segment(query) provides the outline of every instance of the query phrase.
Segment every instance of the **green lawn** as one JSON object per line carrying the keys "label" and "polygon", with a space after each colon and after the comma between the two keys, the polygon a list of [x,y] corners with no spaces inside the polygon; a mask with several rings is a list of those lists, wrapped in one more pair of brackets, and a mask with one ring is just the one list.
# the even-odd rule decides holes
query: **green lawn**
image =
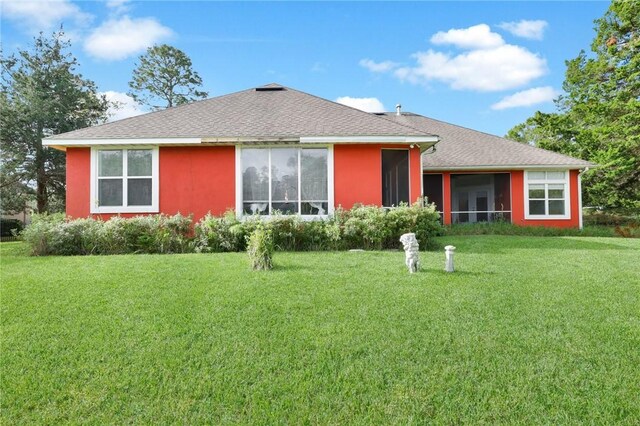
{"label": "green lawn", "polygon": [[564,237],[450,236],[437,242],[457,245],[455,274],[445,274],[443,252],[422,253],[424,271],[412,276],[405,272],[402,252],[276,253],[274,271],[250,272],[246,254],[160,255],[32,258],[24,256],[22,243],[1,243],[1,425],[21,423],[238,423],[351,424],[480,423],[608,423],[639,424],[640,412],[640,240]]}

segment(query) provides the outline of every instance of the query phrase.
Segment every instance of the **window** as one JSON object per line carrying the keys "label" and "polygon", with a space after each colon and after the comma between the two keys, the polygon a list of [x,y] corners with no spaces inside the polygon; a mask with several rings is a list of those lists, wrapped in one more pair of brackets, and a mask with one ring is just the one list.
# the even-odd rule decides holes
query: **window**
{"label": "window", "polygon": [[569,173],[566,171],[526,171],[525,176],[525,219],[566,219],[570,217],[570,207],[568,194],[569,186]]}
{"label": "window", "polygon": [[123,149],[93,148],[92,153],[92,162],[91,169],[92,177],[91,194],[92,204],[91,213],[135,213],[158,212],[158,148],[127,148]]}
{"label": "window", "polygon": [[397,206],[401,203],[409,203],[409,150],[400,150],[382,149],[382,206],[387,207]]}
{"label": "window", "polygon": [[329,150],[325,148],[242,148],[240,154],[242,189],[242,203],[241,210],[243,214],[270,215],[277,211],[283,214],[300,214],[306,216],[323,216],[329,214]]}

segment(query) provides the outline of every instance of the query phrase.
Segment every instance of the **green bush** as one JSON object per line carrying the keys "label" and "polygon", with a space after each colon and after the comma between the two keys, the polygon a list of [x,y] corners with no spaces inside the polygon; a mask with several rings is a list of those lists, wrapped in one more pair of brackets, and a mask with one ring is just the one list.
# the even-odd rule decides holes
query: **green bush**
{"label": "green bush", "polygon": [[251,262],[252,270],[269,270],[273,268],[273,263],[272,259],[274,250],[273,231],[265,226],[258,225],[256,229],[251,232],[247,239],[247,252]]}
{"label": "green bush", "polygon": [[163,215],[141,216],[126,219],[116,215],[107,221],[97,220],[92,218],[67,220],[62,213],[53,215],[34,215],[31,223],[22,233],[22,237],[29,247],[33,255],[81,255],[104,254],[145,253],[171,253],[191,251],[190,239],[192,219],[179,214],[172,216]]}
{"label": "green bush", "polygon": [[15,219],[8,219],[0,218],[0,237],[12,237],[16,235],[21,232],[24,226],[21,220]]}
{"label": "green bush", "polygon": [[410,206],[405,204],[389,209],[372,206],[355,205],[351,210],[337,209],[334,219],[342,231],[342,238],[346,248],[379,249],[399,248],[399,238],[403,233],[414,232],[422,249],[427,249],[431,244],[431,238],[442,233],[442,227],[439,216],[433,204],[423,207],[419,202]]}
{"label": "green bush", "polygon": [[195,249],[200,252],[241,251],[246,249],[246,237],[261,227],[271,231],[275,250],[283,251],[299,251],[338,250],[354,248],[376,249],[399,248],[399,236],[407,232],[415,232],[422,248],[429,247],[431,239],[442,232],[438,214],[433,205],[422,207],[419,203],[411,206],[405,205],[391,209],[387,209],[375,206],[355,206],[352,210],[337,209],[333,217],[328,219],[306,220],[294,215],[275,215],[268,219],[260,216],[252,216],[239,221],[231,211],[222,217],[205,216],[195,226]]}
{"label": "green bush", "polygon": [[239,221],[232,210],[219,217],[207,214],[194,225],[191,218],[178,214],[173,216],[161,215],[138,216],[130,218],[115,216],[106,221],[89,218],[70,220],[61,215],[34,215],[32,223],[21,233],[34,255],[77,255],[145,253],[216,252],[239,252],[247,249],[248,237],[260,228],[268,232],[275,250],[285,251],[340,250],[353,248],[376,249],[400,248],[399,236],[407,232],[415,232],[422,248],[427,248],[432,237],[442,232],[438,214],[433,206],[423,207],[417,204],[410,206],[405,205],[391,209],[372,206],[357,206],[350,210],[338,208],[333,218],[306,220],[294,215],[275,215],[269,218],[254,216]]}

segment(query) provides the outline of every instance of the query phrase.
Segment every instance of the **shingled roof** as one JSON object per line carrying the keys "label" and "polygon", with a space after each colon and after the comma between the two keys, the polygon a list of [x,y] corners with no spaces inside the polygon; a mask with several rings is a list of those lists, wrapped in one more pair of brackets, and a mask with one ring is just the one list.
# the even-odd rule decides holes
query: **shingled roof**
{"label": "shingled roof", "polygon": [[423,153],[423,169],[428,170],[454,170],[493,167],[497,169],[520,169],[526,167],[565,166],[569,168],[582,168],[594,165],[589,162],[485,133],[440,121],[412,113],[404,112],[400,115],[390,113],[376,114],[396,123],[412,127],[422,131],[438,135],[440,139],[434,153]]}
{"label": "shingled roof", "polygon": [[273,83],[263,86],[142,115],[105,124],[64,133],[46,139],[51,142],[59,140],[108,139],[197,138],[207,139],[230,138],[265,140],[293,140],[305,137],[392,136],[421,137],[434,135],[356,109]]}

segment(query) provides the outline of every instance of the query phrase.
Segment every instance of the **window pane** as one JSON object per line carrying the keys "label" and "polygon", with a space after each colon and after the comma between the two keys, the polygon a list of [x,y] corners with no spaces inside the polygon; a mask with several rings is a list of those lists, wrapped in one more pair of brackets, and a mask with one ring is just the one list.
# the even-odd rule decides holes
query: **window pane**
{"label": "window pane", "polygon": [[302,210],[301,214],[306,215],[324,215],[328,214],[328,202],[302,202]]}
{"label": "window pane", "polygon": [[528,172],[528,179],[531,180],[545,180],[545,172]]}
{"label": "window pane", "polygon": [[152,150],[127,150],[127,158],[128,162],[127,166],[128,172],[128,176],[152,176]]}
{"label": "window pane", "polygon": [[545,215],[545,201],[543,200],[530,200],[529,203],[529,214],[532,215]]}
{"label": "window pane", "polygon": [[546,172],[547,180],[564,180],[565,178],[565,172],[559,171],[561,172]]}
{"label": "window pane", "polygon": [[566,213],[565,212],[564,208],[565,204],[564,200],[550,200],[549,203],[549,214],[552,215],[563,215]]}
{"label": "window pane", "polygon": [[545,185],[543,184],[532,184],[530,185],[529,186],[529,198],[536,199],[534,198],[544,199],[545,197]]}
{"label": "window pane", "polygon": [[269,170],[268,163],[269,149],[242,149],[241,157],[243,178],[243,201],[262,201],[268,203],[269,199],[268,189],[269,187]]}
{"label": "window pane", "polygon": [[258,203],[260,202],[254,202],[252,203],[243,203],[243,214],[254,215],[269,215],[268,202]]}
{"label": "window pane", "polygon": [[[271,157],[272,201],[298,201],[298,149],[271,149]],[[272,208],[276,209],[275,204]]]}
{"label": "window pane", "polygon": [[301,194],[302,200],[316,200],[320,201],[328,199],[327,160],[327,149],[303,149],[301,152]]}
{"label": "window pane", "polygon": [[98,179],[98,194],[99,206],[122,206],[123,192],[123,179]]}
{"label": "window pane", "polygon": [[100,150],[98,153],[98,177],[122,176],[123,167],[123,154],[121,150]]}
{"label": "window pane", "polygon": [[127,204],[130,206],[148,206],[152,204],[152,179],[128,179],[128,192],[127,197],[128,199]]}
{"label": "window pane", "polygon": [[[409,150],[382,150],[382,151],[382,202],[384,207],[398,206],[401,202],[409,203]],[[355,186],[360,183],[354,182]]]}
{"label": "window pane", "polygon": [[276,202],[272,203],[272,215],[276,210],[280,213],[285,215],[292,214],[296,214],[298,211],[298,205],[297,201],[295,202]]}
{"label": "window pane", "polygon": [[549,198],[552,199],[564,199],[564,185],[562,184],[549,184],[548,189]]}

